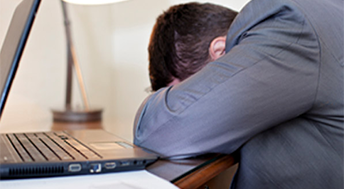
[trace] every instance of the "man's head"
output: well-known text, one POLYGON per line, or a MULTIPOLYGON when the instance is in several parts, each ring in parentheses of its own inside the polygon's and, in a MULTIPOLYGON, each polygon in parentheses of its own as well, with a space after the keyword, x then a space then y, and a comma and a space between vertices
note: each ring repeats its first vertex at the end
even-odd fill
POLYGON ((158 17, 152 32, 148 49, 149 53, 149 72, 152 90, 155 91, 161 88, 184 80, 201 69, 208 63, 216 59, 224 54, 226 35, 229 27, 237 14, 237 12, 221 6, 207 3, 206 4, 194 3, 189 3, 172 6, 158 17))

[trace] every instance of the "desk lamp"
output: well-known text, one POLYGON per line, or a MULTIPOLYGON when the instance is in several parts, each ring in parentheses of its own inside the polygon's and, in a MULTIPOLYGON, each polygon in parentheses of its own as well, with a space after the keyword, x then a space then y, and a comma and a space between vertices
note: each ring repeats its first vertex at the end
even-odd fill
POLYGON ((66 94, 65 105, 64 109, 60 110, 52 110, 53 114, 53 118, 55 122, 79 122, 100 121, 101 117, 102 109, 90 108, 84 84, 80 67, 76 57, 75 51, 71 34, 70 25, 66 4, 66 2, 75 4, 86 5, 96 5, 112 3, 124 1, 127 0, 61 0, 62 7, 64 19, 64 23, 67 43, 67 73, 66 94), (73 66, 75 71, 82 96, 84 107, 74 108, 71 103, 72 91, 72 82, 73 66))

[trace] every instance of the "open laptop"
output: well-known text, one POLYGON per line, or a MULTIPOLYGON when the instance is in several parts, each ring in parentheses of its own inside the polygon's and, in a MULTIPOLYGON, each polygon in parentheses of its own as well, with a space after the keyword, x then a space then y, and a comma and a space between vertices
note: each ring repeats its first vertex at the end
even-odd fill
MULTIPOLYGON (((133 145, 118 137, 102 130, 75 130, 73 131, 58 131, 31 133, 2 133, 0 136, 0 179, 8 179, 38 177, 89 174, 94 174, 123 171, 144 169, 147 165, 157 160, 158 156, 134 145, 133 145)), ((3 111, 10 89, 12 83, 31 28, 41 0, 23 0, 18 6, 15 11, 8 31, 0 53, 0 87, 1 91, 0 108, 0 118, 3 111)))

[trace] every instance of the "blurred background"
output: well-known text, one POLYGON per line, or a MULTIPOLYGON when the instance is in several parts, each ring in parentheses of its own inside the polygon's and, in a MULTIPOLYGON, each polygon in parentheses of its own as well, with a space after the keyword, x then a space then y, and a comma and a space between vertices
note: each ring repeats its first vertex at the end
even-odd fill
MULTIPOLYGON (((107 5, 98 5, 92 6, 68 4, 68 12, 70 17, 73 40, 78 60, 81 67, 86 88, 91 106, 103 108, 102 124, 104 129, 117 134, 128 140, 133 140, 132 131, 135 114, 139 106, 148 94, 145 90, 150 86, 148 75, 148 57, 147 48, 151 31, 157 16, 172 5, 191 1, 175 0, 131 0, 107 5)), ((53 122, 52 109, 64 106, 65 100, 66 77, 67 63, 66 42, 61 4, 59 0, 43 0, 41 4, 27 44, 3 114, 0 123, 0 132, 46 131, 50 129, 53 122)), ((14 9, 22 0, 0 0, 0 48, 4 40, 14 9)), ((213 0, 196 2, 209 2, 222 5, 239 11, 249 0, 213 0)), ((73 89, 73 105, 82 107, 83 103, 77 83, 74 78, 73 89)))

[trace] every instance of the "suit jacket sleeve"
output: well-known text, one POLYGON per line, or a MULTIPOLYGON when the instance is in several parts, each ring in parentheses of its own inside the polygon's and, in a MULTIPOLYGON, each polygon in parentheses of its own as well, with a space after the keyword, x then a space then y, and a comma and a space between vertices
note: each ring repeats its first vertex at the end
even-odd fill
POLYGON ((141 106, 137 114, 134 125, 134 143, 140 146, 145 147, 167 156, 208 153, 232 153, 251 138, 261 132, 307 112, 312 106, 316 93, 319 64, 319 50, 317 38, 311 26, 298 8, 294 5, 281 0, 271 1, 267 0, 259 1, 253 0, 240 13, 229 30, 227 40, 226 55, 215 61, 210 63, 199 72, 181 83, 172 87, 161 89, 147 98, 141 106))

